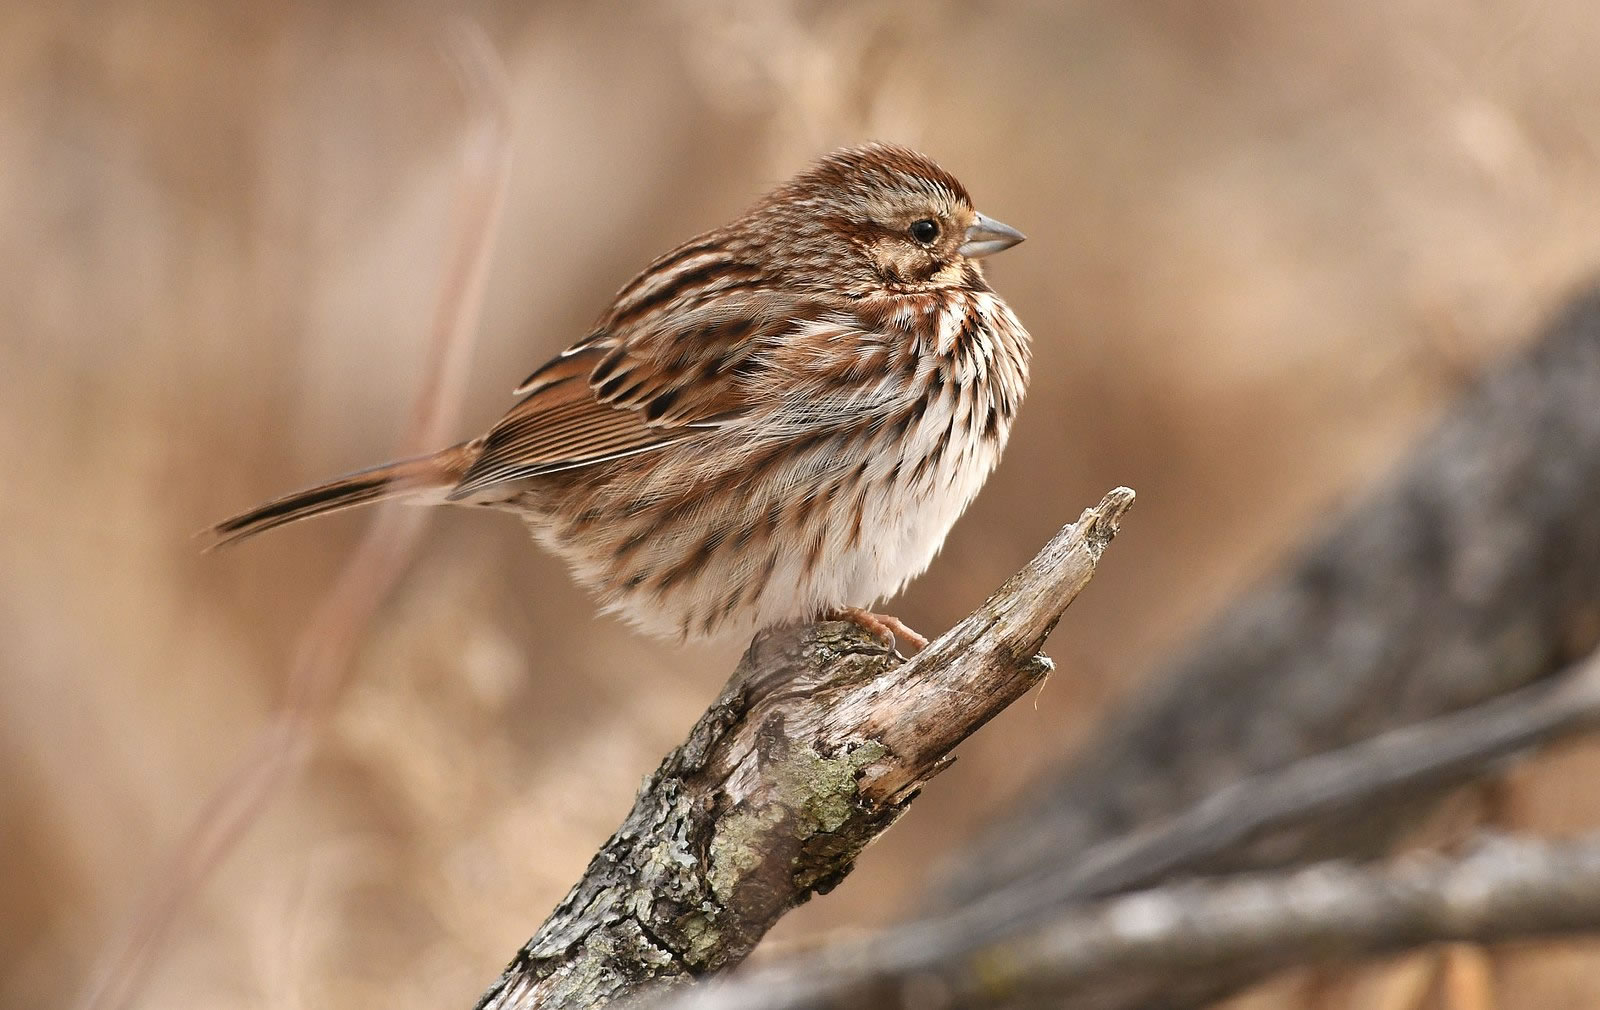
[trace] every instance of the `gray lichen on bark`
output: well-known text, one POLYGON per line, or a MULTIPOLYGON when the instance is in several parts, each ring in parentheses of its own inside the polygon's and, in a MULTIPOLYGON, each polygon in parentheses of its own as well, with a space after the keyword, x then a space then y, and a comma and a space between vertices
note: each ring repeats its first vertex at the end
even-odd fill
MULTIPOLYGON (((847 742, 834 753, 820 753, 814 741, 789 738, 781 710, 771 711, 749 737, 748 751, 726 754, 730 734, 750 717, 756 701, 787 681, 829 680, 809 696, 843 690, 877 676, 897 661, 884 646, 849 624, 830 623, 762 638, 753 644, 720 696, 641 789, 635 808, 540 932, 518 955, 513 967, 539 978, 537 1006, 593 1006, 651 983, 669 983, 711 972, 743 957, 777 917, 818 890, 825 892, 848 872, 857 853, 898 814, 905 801, 874 805, 862 802, 856 782, 862 768, 885 755, 885 745, 870 738, 847 742), (803 669, 813 675, 784 677, 803 669)), ((482 1005, 493 1006, 498 995, 492 989, 482 1005)))

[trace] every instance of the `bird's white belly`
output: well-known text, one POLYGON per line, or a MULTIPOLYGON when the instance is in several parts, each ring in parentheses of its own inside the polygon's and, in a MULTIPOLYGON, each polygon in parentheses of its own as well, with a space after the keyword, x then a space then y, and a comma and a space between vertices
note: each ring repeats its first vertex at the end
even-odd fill
POLYGON ((950 529, 975 497, 997 462, 1007 434, 1002 429, 997 440, 978 437, 975 424, 961 411, 941 405, 933 409, 903 443, 873 461, 866 478, 871 487, 857 535, 851 502, 844 501, 818 520, 829 525, 823 534, 830 540, 826 564, 817 566, 783 563, 762 601, 760 624, 806 619, 842 606, 868 607, 893 594, 927 569, 940 550, 950 529), (932 453, 936 461, 918 470, 917 464, 932 453))
POLYGON ((861 601, 852 605, 866 606, 897 593, 905 584, 923 573, 937 556, 951 528, 978 493, 999 458, 995 449, 973 444, 960 449, 952 445, 946 463, 934 467, 924 486, 881 497, 864 525, 864 545, 877 545, 877 549, 861 550, 839 567, 848 578, 840 588, 844 599, 861 601))

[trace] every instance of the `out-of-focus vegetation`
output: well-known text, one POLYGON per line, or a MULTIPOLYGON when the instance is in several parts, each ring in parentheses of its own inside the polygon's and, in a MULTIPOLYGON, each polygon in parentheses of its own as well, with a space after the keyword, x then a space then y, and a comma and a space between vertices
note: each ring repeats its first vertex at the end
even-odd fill
MULTIPOLYGON (((1480 363, 1509 346, 1560 293, 1600 266, 1600 7, 1580 1, 1288 5, 1266 0, 1055 4, 679 2, 639 7, 478 0, 468 7, 495 40, 511 74, 517 165, 490 286, 466 436, 499 416, 517 379, 588 325, 612 292, 656 253, 722 220, 823 149, 872 137, 914 143, 958 173, 985 209, 1031 235, 989 273, 1036 335, 1035 380, 1005 461, 936 564, 892 610, 932 632, 969 610, 1061 523, 1117 482, 1138 488, 1141 503, 1110 563, 1055 635, 1059 674, 985 732, 836 893, 787 919, 773 944, 895 915, 941 852, 1036 770, 1071 749, 1145 667, 1385 464, 1480 363)), ((147 2, 95 5, 10 4, 0 12, 0 860, 0 1005, 52 1006, 73 989, 249 733, 278 701, 295 634, 360 529, 352 516, 288 530, 231 552, 200 556, 189 534, 253 501, 387 456, 416 386, 465 128, 433 13, 408 4, 147 2)), ((507 517, 443 514, 410 577, 375 629, 329 737, 298 787, 270 807, 169 942, 143 1005, 258 1008, 465 1005, 576 877, 648 771, 713 695, 741 645, 664 649, 603 618, 507 517)), ((1557 834, 1600 823, 1592 788, 1600 749, 1587 744, 1522 770, 1481 816, 1557 834)), ((1600 954, 1570 946, 1494 955, 1495 984, 1506 1009, 1600 1000, 1600 954)), ((1284 983, 1245 999, 1252 1007, 1364 1006, 1401 965, 1321 984, 1284 983)))

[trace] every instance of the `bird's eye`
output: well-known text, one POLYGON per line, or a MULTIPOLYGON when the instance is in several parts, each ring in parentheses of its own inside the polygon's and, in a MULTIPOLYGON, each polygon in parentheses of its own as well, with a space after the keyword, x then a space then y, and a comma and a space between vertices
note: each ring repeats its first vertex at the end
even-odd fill
POLYGON ((919 243, 927 244, 933 242, 939 235, 939 224, 932 219, 921 219, 914 222, 909 229, 911 237, 919 243))

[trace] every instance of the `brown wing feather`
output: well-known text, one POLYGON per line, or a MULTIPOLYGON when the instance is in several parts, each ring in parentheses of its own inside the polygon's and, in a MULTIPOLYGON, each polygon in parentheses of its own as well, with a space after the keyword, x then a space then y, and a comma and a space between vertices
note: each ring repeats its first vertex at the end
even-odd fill
POLYGON ((664 447, 736 418, 751 407, 752 391, 761 387, 755 376, 769 364, 776 334, 825 311, 822 305, 743 288, 701 293, 699 304, 648 315, 628 325, 609 330, 604 326, 533 372, 518 389, 527 394, 486 437, 483 451, 450 496, 453 501, 469 497, 493 485, 590 465, 664 447))
POLYGON ((452 501, 466 498, 496 484, 525 479, 653 449, 677 440, 673 433, 649 427, 636 411, 618 409, 596 400, 590 386, 579 376, 538 387, 518 404, 487 434, 482 452, 449 496, 452 501))
POLYGON ((739 297, 731 296, 639 326, 607 347, 588 378, 598 400, 620 408, 636 409, 654 426, 690 426, 736 415, 748 405, 751 377, 769 364, 772 338, 812 311, 798 307, 793 300, 744 293, 739 297))

